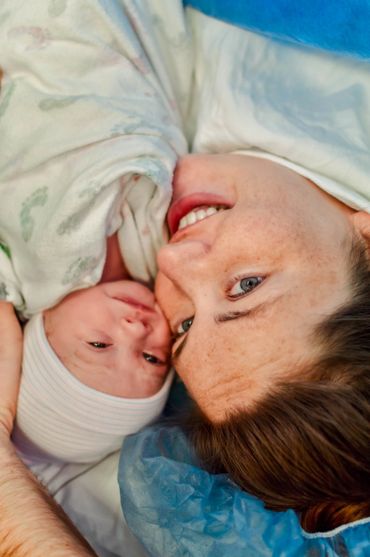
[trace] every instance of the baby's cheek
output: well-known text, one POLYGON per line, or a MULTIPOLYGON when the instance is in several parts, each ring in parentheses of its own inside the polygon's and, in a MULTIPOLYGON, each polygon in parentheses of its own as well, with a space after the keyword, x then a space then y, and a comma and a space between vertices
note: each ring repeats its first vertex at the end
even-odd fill
POLYGON ((160 391, 162 387, 169 372, 169 367, 158 366, 153 366, 153 369, 146 370, 144 374, 138 374, 136 384, 132 391, 135 398, 145 398, 153 396, 160 391))

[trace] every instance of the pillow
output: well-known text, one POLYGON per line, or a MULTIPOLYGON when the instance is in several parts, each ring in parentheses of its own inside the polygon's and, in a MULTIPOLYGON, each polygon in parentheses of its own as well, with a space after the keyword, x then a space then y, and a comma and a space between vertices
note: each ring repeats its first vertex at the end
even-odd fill
POLYGON ((299 43, 322 49, 366 59, 370 59, 370 3, 366 0, 328 0, 324 2, 320 0, 302 0, 298 2, 294 0, 233 0, 232 2, 223 0, 185 0, 185 4, 223 21, 285 41, 299 43))

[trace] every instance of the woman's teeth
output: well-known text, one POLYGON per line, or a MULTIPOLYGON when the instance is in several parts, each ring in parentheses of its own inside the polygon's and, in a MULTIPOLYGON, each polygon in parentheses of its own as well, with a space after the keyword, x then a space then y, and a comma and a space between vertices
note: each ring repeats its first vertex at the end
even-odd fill
POLYGON ((222 207, 211 206, 206 208, 200 207, 194 209, 188 213, 179 221, 178 230, 180 230, 199 221, 203 220, 215 214, 224 208, 222 207))

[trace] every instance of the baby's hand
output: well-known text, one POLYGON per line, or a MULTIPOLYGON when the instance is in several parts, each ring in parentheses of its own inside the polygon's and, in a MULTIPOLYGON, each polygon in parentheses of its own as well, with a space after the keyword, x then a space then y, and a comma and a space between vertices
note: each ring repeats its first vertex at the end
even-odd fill
POLYGON ((8 302, 0 301, 0 435, 9 438, 12 430, 16 410, 21 368, 22 356, 22 331, 14 310, 12 305, 8 302))

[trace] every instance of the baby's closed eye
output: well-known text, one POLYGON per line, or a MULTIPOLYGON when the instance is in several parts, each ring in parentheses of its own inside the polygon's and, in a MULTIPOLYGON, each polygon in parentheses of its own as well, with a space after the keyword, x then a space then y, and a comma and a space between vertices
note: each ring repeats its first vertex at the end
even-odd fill
POLYGON ((154 355, 146 352, 143 352, 142 355, 144 359, 144 360, 153 365, 166 365, 166 361, 161 360, 161 359, 154 355))
POLYGON ((104 342, 96 341, 88 341, 87 344, 98 350, 103 350, 112 346, 112 344, 104 342))

